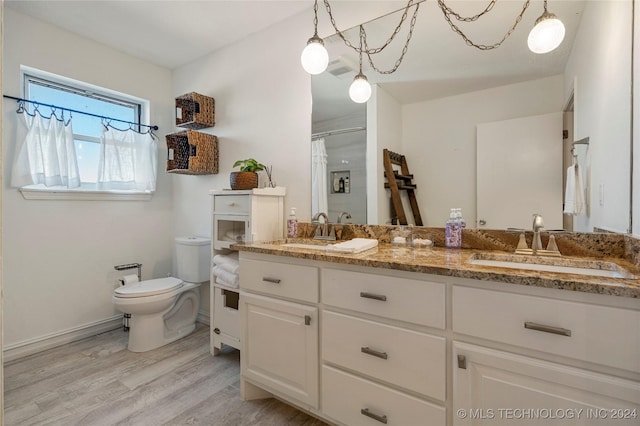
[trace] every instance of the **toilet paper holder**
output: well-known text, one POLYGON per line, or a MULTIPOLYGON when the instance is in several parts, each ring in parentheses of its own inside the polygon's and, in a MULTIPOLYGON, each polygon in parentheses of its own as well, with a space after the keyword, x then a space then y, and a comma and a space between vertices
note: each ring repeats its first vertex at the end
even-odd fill
POLYGON ((141 278, 141 272, 142 264, 140 263, 132 263, 128 264, 125 264, 113 266, 115 270, 122 271, 137 268, 138 281, 142 281, 141 278))

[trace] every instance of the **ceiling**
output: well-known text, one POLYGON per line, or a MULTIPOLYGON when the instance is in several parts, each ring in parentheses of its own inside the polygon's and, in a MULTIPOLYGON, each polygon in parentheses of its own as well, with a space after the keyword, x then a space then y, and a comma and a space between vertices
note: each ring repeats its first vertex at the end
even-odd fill
MULTIPOLYGON (((210 0, 204 1, 182 0, 129 1, 125 0, 5 0, 5 6, 81 35, 152 63, 174 69, 313 7, 311 0, 210 0)), ((421 1, 413 36, 406 55, 398 71, 386 76, 373 72, 365 61, 363 70, 370 82, 379 84, 400 103, 409 103, 563 73, 586 0, 549 0, 549 10, 561 18, 567 30, 565 40, 559 49, 546 55, 532 54, 526 46, 526 38, 535 21, 542 13, 542 0, 532 0, 516 30, 499 49, 483 51, 467 46, 462 38, 451 30, 435 0, 421 1)), ((314 120, 317 105, 321 104, 334 115, 348 114, 352 105, 347 96, 348 88, 357 70, 358 57, 335 35, 324 39, 333 61, 332 69, 347 65, 351 71, 337 76, 329 72, 313 77, 314 93, 314 120)), ((498 41, 511 26, 526 0, 498 1, 490 13, 475 22, 460 24, 461 29, 476 42, 488 44, 498 41)), ((399 21, 401 13, 397 12, 365 24, 370 46, 379 45, 386 40, 399 21)), ((386 69, 392 67, 399 55, 406 38, 411 11, 403 29, 376 61, 377 66, 386 69)), ((490 0, 446 0, 447 5, 463 15, 474 15, 488 4, 490 0)), ((328 23, 327 12, 320 1, 318 16, 321 23, 328 23)), ((335 7, 337 22, 344 22, 339 15, 341 0, 330 0, 335 7)), ((357 28, 345 32, 351 41, 357 44, 358 32, 357 28)), ((400 8, 404 1, 390 2, 400 8)), ((381 0, 372 0, 372 10, 381 0)), ((361 7, 367 7, 368 1, 360 1, 361 7)))
POLYGON ((309 1, 265 0, 250 1, 240 0, 213 0, 203 1, 181 0, 130 1, 118 0, 105 1, 99 0, 74 0, 70 1, 48 0, 5 0, 5 6, 114 48, 152 63, 172 69, 178 67, 275 24, 312 6, 309 1))

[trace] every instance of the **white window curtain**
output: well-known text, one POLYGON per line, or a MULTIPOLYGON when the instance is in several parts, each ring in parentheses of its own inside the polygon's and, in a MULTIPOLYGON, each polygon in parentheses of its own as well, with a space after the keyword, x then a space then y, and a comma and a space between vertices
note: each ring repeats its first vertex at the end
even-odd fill
POLYGON ((328 186, 327 169, 327 156, 325 144, 325 139, 321 138, 312 141, 312 214, 314 215, 320 212, 328 213, 328 209, 327 190, 328 186))
POLYGON ((65 121, 63 116, 59 120, 54 113, 49 117, 42 117, 36 108, 33 116, 25 111, 21 115, 24 119, 27 130, 26 136, 22 142, 18 142, 16 149, 10 184, 14 187, 23 187, 29 185, 42 184, 48 187, 53 186, 63 186, 69 188, 80 187, 80 178, 75 149, 71 120, 65 121))
POLYGON ((120 130, 107 126, 103 126, 98 173, 98 189, 105 190, 131 190, 143 192, 154 192, 156 187, 157 167, 157 144, 151 132, 141 133, 131 130, 120 130))

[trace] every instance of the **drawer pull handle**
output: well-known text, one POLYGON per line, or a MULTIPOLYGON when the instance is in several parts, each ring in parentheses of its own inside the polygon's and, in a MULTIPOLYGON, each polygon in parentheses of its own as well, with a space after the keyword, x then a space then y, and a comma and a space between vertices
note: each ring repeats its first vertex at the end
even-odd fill
POLYGON ((386 301, 387 299, 388 298, 384 295, 380 295, 372 293, 364 292, 360 292, 360 297, 365 298, 377 300, 382 301, 386 301))
POLYGON ((361 352, 370 355, 383 359, 388 359, 388 356, 386 352, 382 352, 374 350, 368 347, 361 347, 361 352))
POLYGON ((305 315, 304 318, 305 321, 305 325, 309 326, 311 323, 311 317, 309 315, 305 315))
POLYGON ((361 414, 384 424, 387 424, 387 416, 385 415, 379 415, 371 412, 368 408, 363 408, 365 409, 361 409, 361 414))
POLYGON ((457 357, 458 368, 462 369, 466 369, 467 368, 466 357, 465 355, 458 354, 457 357))
POLYGON ((554 334, 566 336, 571 336, 571 330, 563 328, 544 325, 532 322, 525 322, 524 325, 525 328, 528 329, 554 334))
POLYGON ((234 202, 230 202, 229 201, 228 206, 232 207, 236 205, 236 203, 234 202))
POLYGON ((262 279, 263 281, 273 283, 278 284, 282 281, 280 279, 267 277, 263 277, 262 279))

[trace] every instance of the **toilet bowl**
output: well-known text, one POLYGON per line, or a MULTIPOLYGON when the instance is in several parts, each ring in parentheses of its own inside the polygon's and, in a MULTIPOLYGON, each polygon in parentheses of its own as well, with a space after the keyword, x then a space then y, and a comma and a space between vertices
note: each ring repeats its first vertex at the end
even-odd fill
POLYGON ((199 284, 191 283, 186 283, 176 278, 170 277, 145 281, 120 287, 114 292, 113 299, 114 306, 120 311, 132 314, 129 323, 130 331, 128 349, 133 352, 144 352, 165 345, 189 334, 195 329, 195 323, 200 302, 199 284))
POLYGON ((115 308, 124 313, 130 314, 128 349, 133 352, 144 352, 163 346, 189 334, 194 330, 200 303, 200 283, 209 280, 210 239, 194 237, 176 238, 178 278, 171 277, 148 280, 122 286, 115 290, 112 299, 115 308))

